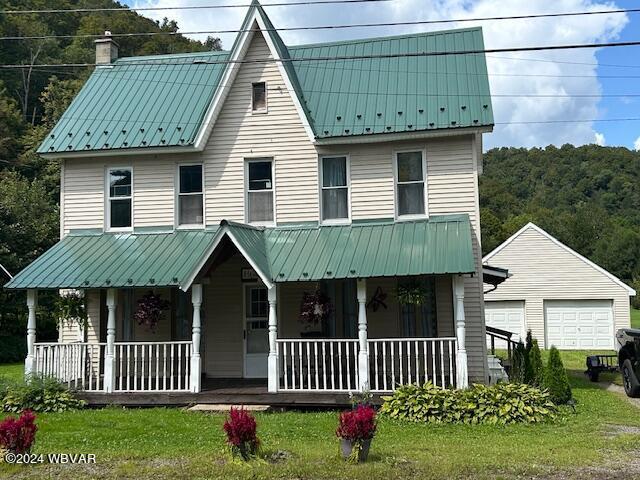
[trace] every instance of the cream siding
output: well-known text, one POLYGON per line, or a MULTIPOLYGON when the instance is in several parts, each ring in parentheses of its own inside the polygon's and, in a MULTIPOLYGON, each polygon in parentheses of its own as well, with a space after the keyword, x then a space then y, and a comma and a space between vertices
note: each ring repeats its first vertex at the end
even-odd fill
POLYGON ((630 324, 629 294, 627 290, 582 260, 558 245, 530 226, 487 261, 492 265, 508 269, 512 276, 492 292, 485 295, 486 301, 516 300, 525 300, 525 324, 539 342, 544 347, 545 336, 544 300, 613 300, 614 329, 628 328, 630 324))
POLYGON ((64 213, 62 217, 62 231, 66 235, 70 230, 104 228, 104 193, 105 187, 104 166, 90 159, 73 159, 65 162, 62 186, 62 204, 64 208, 64 213))

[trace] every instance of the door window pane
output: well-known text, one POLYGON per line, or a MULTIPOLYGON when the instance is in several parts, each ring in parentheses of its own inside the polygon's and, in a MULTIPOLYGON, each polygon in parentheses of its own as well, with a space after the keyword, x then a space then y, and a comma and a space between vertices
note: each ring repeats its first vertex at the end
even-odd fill
POLYGON ((273 222, 274 200, 272 170, 272 161, 267 161, 250 161, 247 165, 247 173, 248 177, 247 182, 248 186, 247 199, 248 204, 247 213, 249 222, 273 222))
POLYGON ((114 169, 109 170, 108 200, 109 204, 109 228, 128 228, 132 226, 132 170, 128 168, 114 169))
POLYGON ((178 221, 179 225, 200 225, 204 223, 203 175, 202 165, 183 165, 179 167, 179 174, 178 213, 178 221))

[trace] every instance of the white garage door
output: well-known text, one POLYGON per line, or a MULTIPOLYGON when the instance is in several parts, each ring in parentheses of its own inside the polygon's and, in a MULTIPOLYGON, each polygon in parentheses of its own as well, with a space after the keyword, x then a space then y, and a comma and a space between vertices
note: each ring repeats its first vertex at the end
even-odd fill
MULTIPOLYGON (((524 340, 525 331, 524 320, 524 301, 487 301, 485 304, 485 319, 486 325, 511 332, 515 334, 512 338, 515 341, 524 340)), ((506 348, 505 342, 497 341, 497 339, 495 344, 496 348, 506 348)), ((488 337, 487 345, 490 346, 490 338, 488 337)))
POLYGON ((575 300, 573 301, 544 301, 547 342, 548 346, 554 345, 560 349, 614 349, 614 329, 613 324, 612 301, 608 300, 575 300))

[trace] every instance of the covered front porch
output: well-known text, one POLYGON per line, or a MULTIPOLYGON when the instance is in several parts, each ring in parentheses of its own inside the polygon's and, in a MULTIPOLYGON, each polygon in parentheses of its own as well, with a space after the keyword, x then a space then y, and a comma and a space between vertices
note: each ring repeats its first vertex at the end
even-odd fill
MULTIPOLYGON (((88 395, 129 394, 185 399, 184 394, 208 395, 212 398, 240 397, 245 386, 256 398, 297 395, 300 401, 321 392, 346 399, 345 393, 367 390, 377 393, 392 392, 398 385, 430 381, 440 386, 464 388, 468 384, 465 309, 465 279, 474 273, 468 218, 464 216, 444 221, 338 227, 265 229, 224 222, 214 231, 84 237, 84 242, 67 242, 64 254, 78 266, 80 251, 94 251, 111 241, 111 258, 128 251, 115 270, 94 273, 101 285, 85 270, 75 276, 86 279, 53 286, 83 291, 88 319, 85 326, 65 325, 59 343, 36 343, 35 318, 38 290, 27 285, 29 315, 26 372, 52 375, 88 395), (136 311, 141 299, 150 294, 163 299, 167 307, 155 328, 136 322, 136 311), (399 301, 398 292, 406 284, 422 293, 424 300, 413 304, 399 301), (329 308, 320 322, 306 321, 310 299, 329 308), (166 265, 162 271, 148 264, 156 260, 166 265), (147 252, 146 262, 139 266, 141 250, 147 252), (235 388, 224 393, 220 386, 226 384, 235 388)), ((27 268, 21 280, 26 284, 31 277, 27 268)))

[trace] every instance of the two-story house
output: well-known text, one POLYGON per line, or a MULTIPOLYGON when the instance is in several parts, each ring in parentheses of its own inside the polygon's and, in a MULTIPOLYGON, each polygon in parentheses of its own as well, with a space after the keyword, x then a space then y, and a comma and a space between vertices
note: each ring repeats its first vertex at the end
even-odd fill
POLYGON ((258 392, 324 394, 368 389, 386 393, 402 383, 431 381, 439 385, 464 387, 487 379, 478 193, 483 133, 492 131, 493 119, 481 28, 474 28, 295 46, 285 45, 259 3, 254 0, 230 51, 118 58, 118 44, 108 37, 96 41, 96 69, 38 151, 44 158, 61 159, 61 240, 7 284, 7 288, 28 290, 28 371, 52 374, 78 388, 106 394, 117 392, 199 392, 222 385, 250 385, 258 392), (83 291, 88 319, 86 327, 65 324, 57 344, 36 343, 35 311, 38 289, 83 291), (138 324, 141 298, 166 304, 157 325, 138 324))

